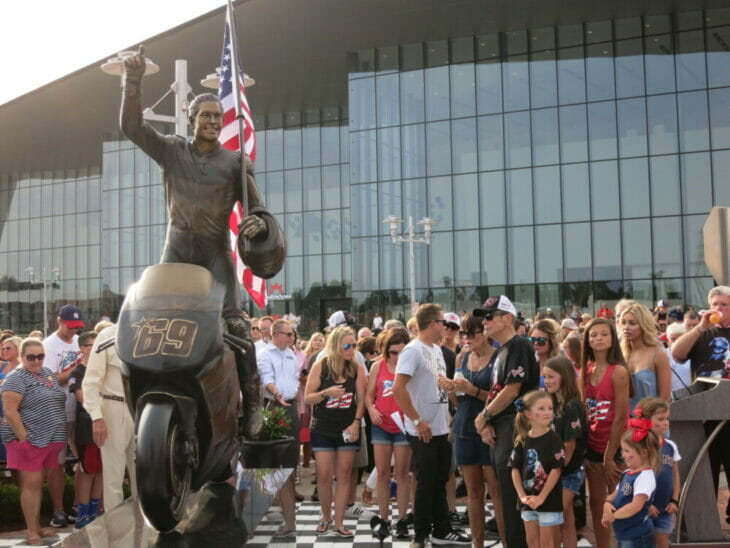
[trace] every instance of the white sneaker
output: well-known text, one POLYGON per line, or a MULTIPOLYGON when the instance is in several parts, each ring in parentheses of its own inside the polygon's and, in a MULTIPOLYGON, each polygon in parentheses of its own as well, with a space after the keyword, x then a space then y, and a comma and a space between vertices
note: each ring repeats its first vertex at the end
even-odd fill
POLYGON ((372 511, 365 508, 359 503, 353 503, 346 508, 345 517, 358 520, 364 518, 369 518, 375 515, 372 511))

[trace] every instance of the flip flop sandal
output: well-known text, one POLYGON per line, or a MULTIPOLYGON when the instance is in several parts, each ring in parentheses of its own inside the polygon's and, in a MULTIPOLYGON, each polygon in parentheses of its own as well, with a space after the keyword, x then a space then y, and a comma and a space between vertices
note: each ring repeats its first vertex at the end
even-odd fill
POLYGON ((281 525, 273 535, 273 538, 277 538, 296 537, 296 529, 288 529, 286 525, 281 525))
POLYGON ((335 532, 339 537, 346 538, 352 538, 354 537, 354 533, 350 530, 344 527, 340 527, 335 530, 335 532))
POLYGON ((26 537, 26 541, 28 545, 35 546, 44 546, 45 544, 42 538, 40 537, 26 537))
POLYGON ((331 520, 327 521, 321 521, 317 527, 316 530, 316 534, 318 535, 322 535, 327 534, 333 522, 334 521, 331 520))

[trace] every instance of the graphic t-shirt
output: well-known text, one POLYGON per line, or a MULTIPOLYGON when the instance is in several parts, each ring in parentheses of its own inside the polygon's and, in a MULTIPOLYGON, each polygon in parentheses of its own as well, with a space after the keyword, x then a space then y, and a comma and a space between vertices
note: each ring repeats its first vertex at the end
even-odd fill
POLYGON ((617 494, 613 501, 613 505, 617 510, 631 502, 636 495, 647 495, 647 500, 639 512, 627 518, 617 519, 613 522, 616 540, 629 540, 637 538, 653 531, 653 523, 648 514, 648 508, 656 486, 655 474, 651 469, 634 472, 627 470, 622 473, 617 489, 617 494))
MULTIPOLYGON (((396 375, 403 374, 411 377, 406 388, 419 417, 430 425, 433 435, 447 435, 449 430, 448 421, 448 394, 437 386, 437 380, 439 376, 446 377, 446 368, 441 348, 437 345, 428 345, 419 339, 413 339, 400 353, 396 369, 396 375)), ((407 433, 413 436, 418 436, 417 431, 411 420, 406 415, 405 424, 407 433)))
POLYGON ((714 327, 702 332, 687 356, 691 363, 692 372, 695 377, 699 376, 730 379, 730 328, 714 327))
MULTIPOLYGON (((54 332, 43 341, 44 351, 46 355, 44 360, 43 367, 47 368, 56 375, 64 371, 76 363, 80 356, 78 342, 78 336, 74 335, 70 344, 64 341, 54 332)), ((67 422, 74 422, 76 413, 76 401, 75 396, 68 391, 68 384, 62 386, 66 392, 66 403, 65 405, 67 422)))
POLYGON ((563 473, 564 476, 578 469, 582 466, 585 456, 587 445, 587 435, 586 412, 584 407, 579 399, 572 399, 565 404, 564 408, 560 409, 560 414, 555 416, 553 423, 553 427, 564 443, 575 439, 575 447, 570 460, 565 466, 563 473))
MULTIPOLYGON (((539 371, 533 348, 529 341, 523 337, 515 335, 495 352, 489 364, 492 368, 492 385, 487 400, 487 404, 492 401, 507 384, 516 383, 521 383, 519 394, 521 396, 530 391, 537 388, 539 384, 539 371)), ((509 405, 504 410, 494 415, 494 419, 513 416, 517 413, 513 405, 509 405)))
POLYGON ((378 426, 383 430, 392 434, 400 432, 401 430, 392 417, 392 413, 399 413, 402 419, 403 415, 396 401, 393 393, 393 389, 395 374, 389 371, 387 362, 381 359, 378 368, 378 374, 375 391, 374 406, 382 414, 382 421, 378 426))
POLYGON ((665 510, 672 496, 674 485, 674 477, 673 473, 674 463, 681 460, 677 445, 672 441, 664 438, 660 453, 660 470, 656 477, 656 489, 653 497, 652 504, 658 509, 660 513, 665 513, 665 510))
MULTIPOLYGON (((562 469, 565 465, 565 455, 563 443, 558 435, 554 431, 550 430, 544 434, 535 438, 529 436, 521 443, 515 446, 510 457, 508 466, 512 468, 518 468, 521 473, 523 487, 527 496, 535 496, 540 495, 552 470, 557 468, 562 469)), ((558 481, 546 498, 544 503, 535 510, 539 512, 563 512, 561 481, 558 481)), ((521 505, 522 510, 533 510, 528 505, 521 505)))
POLYGON ((321 371, 319 391, 325 390, 332 386, 338 385, 344 387, 344 393, 338 397, 329 397, 313 406, 311 424, 312 431, 335 440, 342 441, 342 432, 355 421, 357 399, 356 376, 345 377, 345 382, 336 382, 330 377, 324 362, 321 371))

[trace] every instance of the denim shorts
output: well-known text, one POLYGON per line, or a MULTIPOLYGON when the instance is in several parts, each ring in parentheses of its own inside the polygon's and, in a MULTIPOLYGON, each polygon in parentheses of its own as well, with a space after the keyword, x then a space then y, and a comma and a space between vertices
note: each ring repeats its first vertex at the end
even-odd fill
POLYGON ((581 467, 569 473, 562 476, 562 488, 570 491, 578 495, 580 494, 581 486, 583 485, 585 478, 585 470, 581 465, 581 467))
POLYGON ((454 448, 456 463, 459 466, 475 465, 488 466, 492 465, 490 451, 490 447, 477 437, 474 438, 455 435, 454 448))
POLYGON ((407 441, 404 433, 400 431, 395 433, 391 433, 384 430, 377 425, 373 424, 371 426, 371 443, 374 445, 408 446, 408 441, 407 441))
POLYGON ((311 433, 311 444, 313 452, 328 451, 359 451, 362 442, 359 440, 355 442, 345 442, 341 435, 339 439, 335 439, 313 431, 311 433))
POLYGON ((653 531, 645 534, 639 537, 633 539, 627 540, 617 540, 617 548, 655 548, 656 545, 654 533, 653 531))
POLYGON ((674 528, 673 515, 666 512, 661 512, 657 517, 652 519, 654 526, 654 533, 665 534, 671 534, 674 528))
POLYGON ((540 512, 532 510, 521 510, 521 517, 523 521, 538 521, 539 526, 543 527, 560 525, 564 523, 563 512, 540 512))

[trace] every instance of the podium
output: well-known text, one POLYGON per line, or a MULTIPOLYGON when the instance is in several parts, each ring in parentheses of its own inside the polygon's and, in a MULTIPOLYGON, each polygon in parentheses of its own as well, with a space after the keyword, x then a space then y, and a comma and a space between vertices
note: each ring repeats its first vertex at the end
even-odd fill
POLYGON ((708 451, 710 445, 715 436, 705 434, 704 421, 718 421, 717 427, 712 433, 716 435, 730 418, 730 380, 699 377, 696 382, 686 388, 674 392, 675 401, 671 403, 671 439, 677 444, 682 460, 678 462, 681 482, 681 490, 679 512, 677 516, 675 544, 716 543, 727 542, 723 534, 717 509, 717 504, 708 451), (686 538, 681 532, 686 529, 686 538))

